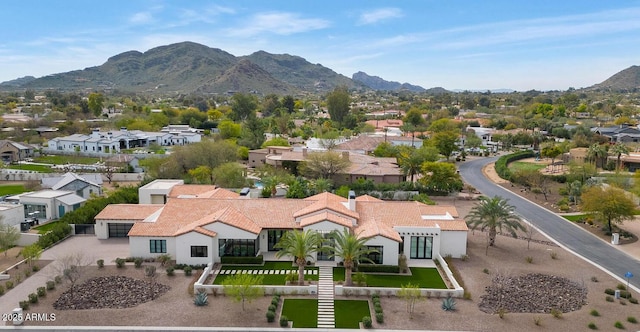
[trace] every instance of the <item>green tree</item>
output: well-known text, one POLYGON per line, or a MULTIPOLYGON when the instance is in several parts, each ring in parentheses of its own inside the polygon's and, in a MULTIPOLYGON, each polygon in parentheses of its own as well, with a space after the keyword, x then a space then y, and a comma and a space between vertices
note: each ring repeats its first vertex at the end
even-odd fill
POLYGON ((264 288, 256 286, 258 285, 262 285, 263 281, 263 276, 255 275, 254 274, 238 273, 229 278, 225 279, 222 284, 223 286, 224 294, 230 297, 237 302, 241 302, 242 306, 242 311, 245 311, 245 302, 249 302, 264 295, 264 288))
POLYGON ((103 95, 99 93, 93 93, 89 94, 88 99, 88 107, 91 112, 96 116, 100 116, 102 113, 103 105, 105 100, 103 95))
POLYGON ((545 146, 541 151, 541 156, 551 158, 551 162, 552 170, 555 166, 555 159, 558 155, 562 154, 562 150, 559 146, 555 145, 545 146))
POLYGON ((621 156, 623 154, 629 155, 630 151, 629 149, 624 143, 618 142, 610 148, 610 152, 615 155, 617 159, 617 163, 616 164, 618 169, 622 169, 621 156))
POLYGON ((352 286, 352 272, 355 262, 366 261, 373 263, 366 255, 379 252, 376 250, 369 249, 366 245, 368 238, 360 237, 357 235, 352 233, 349 229, 345 227, 342 232, 337 231, 333 231, 330 236, 334 239, 335 243, 331 246, 323 246, 322 250, 330 252, 329 257, 338 257, 342 259, 345 270, 345 286, 352 286))
POLYGON ((0 247, 4 252, 5 258, 7 255, 7 251, 11 248, 16 245, 20 237, 20 232, 16 227, 6 224, 2 222, 2 218, 0 215, 0 247))
POLYGON ((520 230, 524 231, 525 229, 521 222, 520 217, 514 213, 514 207, 508 204, 508 200, 496 195, 494 198, 481 197, 480 201, 474 206, 465 218, 470 227, 474 230, 479 227, 481 231, 488 230, 488 235, 487 252, 489 246, 494 246, 496 238, 497 231, 508 231, 512 236, 516 237, 516 231, 520 230))
POLYGON ((220 187, 229 188, 241 188, 247 186, 247 180, 244 173, 245 169, 242 165, 236 162, 228 162, 220 165, 214 168, 211 173, 212 174, 213 184, 220 187))
POLYGON ((310 183, 311 191, 312 189, 312 194, 317 194, 330 191, 332 187, 332 184, 331 180, 327 179, 320 178, 314 180, 310 183))
POLYGON ((459 128, 457 123, 448 118, 443 118, 432 122, 428 129, 430 131, 434 133, 445 132, 453 131, 458 132, 459 128))
POLYGON ((302 166, 302 173, 308 177, 314 179, 320 178, 331 179, 334 175, 345 172, 351 164, 349 160, 339 153, 331 151, 319 152, 309 153, 302 166))
POLYGON ((265 128, 263 120, 256 117, 250 117, 242 124, 242 133, 241 138, 238 143, 251 149, 258 149, 262 144, 265 140, 264 132, 265 128))
POLYGON ((602 222, 608 226, 608 230, 612 232, 612 223, 621 223, 626 220, 630 220, 633 218, 636 205, 632 199, 628 197, 624 190, 610 186, 604 188, 600 186, 593 186, 584 191, 581 196, 582 205, 581 209, 586 212, 590 212, 596 214, 602 222))
POLYGON ((434 191, 449 193, 454 192, 461 191, 463 187, 462 181, 453 164, 442 162, 424 162, 421 167, 421 172, 423 176, 418 181, 430 189, 434 191))
POLYGON ((398 147, 392 145, 391 143, 387 142, 382 142, 375 148, 373 152, 374 156, 379 157, 397 157, 399 153, 399 151, 398 147))
POLYGON ((322 238, 315 230, 308 230, 302 231, 295 229, 285 233, 274 247, 275 248, 280 250, 276 252, 276 257, 280 258, 284 256, 289 256, 293 258, 295 263, 298 267, 298 285, 304 285, 304 267, 306 264, 307 259, 313 259, 313 254, 318 251, 322 244, 322 238))
POLYGON ((474 131, 470 130, 466 132, 465 147, 470 148, 478 148, 482 146, 482 139, 476 135, 474 131))
POLYGON ((229 116, 234 120, 239 121, 243 121, 251 117, 255 117, 255 112, 257 108, 257 100, 255 96, 249 94, 235 93, 231 98, 231 104, 232 112, 229 116))
POLYGON ((457 142, 459 136, 457 131, 442 131, 434 134, 429 141, 436 147, 441 154, 445 156, 448 161, 453 151, 457 150, 456 142, 457 142))
POLYGON ((294 112, 295 102, 295 101, 293 97, 294 96, 288 95, 284 97, 283 98, 281 104, 287 111, 290 114, 294 112))
POLYGON ((33 265, 33 261, 38 260, 40 257, 42 252, 42 248, 36 243, 30 245, 23 248, 20 253, 25 259, 30 267, 31 266, 33 265))
POLYGON ((409 176, 411 182, 414 182, 414 176, 421 172, 422 164, 426 162, 434 162, 438 160, 439 156, 438 150, 434 147, 424 145, 418 149, 407 147, 400 147, 397 157, 397 162, 405 176, 409 176))
POLYGON ((267 141, 266 141, 262 144, 261 148, 265 148, 271 146, 289 146, 289 143, 287 139, 282 137, 275 137, 271 139, 267 141))
POLYGON ((415 309, 415 305, 421 297, 421 291, 418 286, 410 283, 405 285, 403 284, 400 290, 397 295, 406 302, 406 309, 409 314, 411 319, 415 309))
POLYGON ((350 99, 350 95, 346 86, 341 86, 336 88, 326 96, 328 110, 331 120, 340 123, 344 122, 343 121, 349 113, 350 105, 351 101, 350 99))
POLYGON ((590 146, 589 147, 587 151, 587 159, 588 159, 593 162, 596 166, 596 168, 599 163, 598 164, 598 160, 603 167, 604 163, 604 160, 607 156, 607 148, 604 146, 597 143, 595 143, 590 146))
POLYGON ((195 183, 202 184, 211 184, 212 182, 212 170, 210 167, 202 165, 197 167, 193 169, 188 170, 188 175, 193 179, 195 183))
POLYGON ((414 146, 415 132, 424 130, 426 126, 426 120, 423 118, 422 113, 419 109, 413 108, 408 111, 403 119, 403 131, 407 131, 412 133, 412 142, 411 146, 414 146))
POLYGON ((220 134, 223 139, 234 138, 239 138, 241 135, 242 129, 241 125, 234 122, 230 120, 224 120, 219 123, 218 127, 220 134))

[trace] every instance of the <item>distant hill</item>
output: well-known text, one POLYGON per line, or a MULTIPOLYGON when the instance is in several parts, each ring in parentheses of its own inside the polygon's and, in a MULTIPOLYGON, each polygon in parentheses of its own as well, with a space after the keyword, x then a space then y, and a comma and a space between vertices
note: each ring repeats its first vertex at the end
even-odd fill
POLYGON ((0 83, 0 87, 19 87, 36 79, 35 77, 31 76, 26 76, 12 80, 0 83))
POLYGON ((158 94, 171 92, 188 93, 221 93, 238 92, 264 94, 293 94, 305 91, 325 93, 340 85, 345 85, 351 88, 361 86, 348 78, 318 64, 312 64, 300 57, 285 54, 276 55, 261 51, 245 57, 237 57, 222 50, 191 42, 184 42, 153 48, 143 53, 138 51, 129 51, 110 57, 103 65, 36 78, 14 80, 0 84, 0 88, 79 90, 85 89, 114 90, 153 93, 158 94))
POLYGON ((638 91, 640 88, 640 66, 636 66, 634 65, 615 74, 606 80, 587 89, 604 90, 608 90, 625 92, 629 92, 638 91))
POLYGON ((407 83, 401 83, 393 81, 387 81, 377 76, 371 76, 361 71, 357 72, 352 75, 352 80, 359 82, 374 90, 393 91, 404 90, 408 90, 414 92, 425 92, 426 90, 422 87, 416 85, 412 85, 407 83))

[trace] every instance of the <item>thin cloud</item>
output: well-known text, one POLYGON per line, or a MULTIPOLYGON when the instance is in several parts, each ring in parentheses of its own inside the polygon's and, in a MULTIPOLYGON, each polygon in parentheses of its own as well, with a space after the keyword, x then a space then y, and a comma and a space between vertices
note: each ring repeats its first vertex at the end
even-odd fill
POLYGON ((152 23, 154 20, 152 14, 149 12, 139 12, 134 14, 133 14, 128 20, 130 24, 140 25, 152 23))
POLYGON ((232 15, 236 13, 236 10, 230 7, 227 7, 215 5, 198 10, 199 9, 181 9, 179 15, 179 21, 174 25, 179 26, 187 25, 189 24, 198 22, 209 23, 214 23, 220 15, 232 15))
POLYGON ((382 8, 371 11, 362 13, 359 18, 358 23, 360 25, 366 25, 378 23, 378 22, 402 17, 403 15, 402 10, 398 8, 382 8))
POLYGON ((265 33, 270 33, 280 35, 290 35, 310 31, 323 29, 330 26, 330 22, 322 19, 308 18, 302 18, 299 14, 284 12, 268 12, 254 15, 248 20, 251 24, 245 24, 245 28, 233 29, 229 31, 230 34, 236 36, 249 37, 265 33))

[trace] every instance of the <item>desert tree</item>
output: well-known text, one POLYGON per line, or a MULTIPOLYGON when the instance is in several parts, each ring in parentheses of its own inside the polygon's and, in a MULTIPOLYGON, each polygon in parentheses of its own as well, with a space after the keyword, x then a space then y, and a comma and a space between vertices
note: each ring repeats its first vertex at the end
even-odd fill
POLYGON ((20 233, 18 229, 12 225, 6 224, 2 222, 2 216, 0 216, 0 247, 4 252, 5 258, 9 249, 16 245, 20 237, 20 233))
POLYGON ((348 157, 336 152, 330 151, 325 152, 319 152, 309 153, 306 159, 303 163, 301 171, 305 175, 310 178, 315 179, 321 178, 328 179, 332 178, 335 175, 343 172, 348 169, 351 163, 348 157))
POLYGON ((71 297, 73 298, 76 284, 83 276, 85 272, 85 267, 90 265, 93 260, 85 255, 82 251, 69 253, 56 259, 54 271, 65 280, 69 282, 71 297))
POLYGON ((410 283, 405 285, 403 284, 397 294, 406 304, 406 309, 409 314, 410 318, 412 318, 415 309, 415 305, 421 298, 421 291, 418 286, 410 283))
POLYGON ((263 276, 243 273, 238 273, 231 277, 224 280, 222 284, 223 284, 224 293, 232 298, 237 302, 241 302, 243 311, 245 311, 245 302, 250 302, 264 294, 264 289, 261 287, 263 276))
POLYGON ((621 223, 626 220, 630 220, 633 218, 636 205, 632 199, 627 194, 624 190, 614 187, 608 185, 605 189, 601 186, 594 186, 585 190, 581 195, 582 207, 582 211, 589 212, 596 214, 603 223, 606 223, 608 230, 612 232, 612 223, 621 223))
POLYGON ((27 262, 29 266, 32 266, 34 261, 39 259, 41 255, 42 251, 42 249, 37 243, 33 243, 32 245, 26 246, 21 250, 20 254, 24 257, 27 262))

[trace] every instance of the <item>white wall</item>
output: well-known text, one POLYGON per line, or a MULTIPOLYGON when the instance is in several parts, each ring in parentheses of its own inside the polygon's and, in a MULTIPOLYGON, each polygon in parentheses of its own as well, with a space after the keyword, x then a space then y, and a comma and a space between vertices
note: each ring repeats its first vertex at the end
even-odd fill
POLYGON ((138 189, 139 197, 139 204, 152 204, 151 195, 167 195, 175 185, 184 184, 184 180, 156 180, 138 189))
POLYGON ((129 237, 129 244, 131 257, 155 258, 163 253, 150 253, 150 240, 166 240, 166 244, 167 254, 171 255, 172 259, 176 257, 176 242, 174 237, 129 237))
POLYGON ((377 236, 369 239, 365 244, 368 246, 383 246, 383 260, 382 265, 397 265, 399 252, 398 251, 399 243, 393 240, 381 236, 377 236))
POLYGON ((459 258, 464 255, 466 255, 467 243, 467 231, 443 231, 441 235, 440 252, 441 256, 445 256, 450 255, 455 258, 459 258))
POLYGON ((212 262, 213 247, 214 247, 213 243, 215 242, 217 247, 217 239, 214 241, 214 238, 195 232, 190 232, 179 236, 175 238, 176 248, 176 254, 175 258, 177 263, 194 265, 199 264, 207 264, 212 262), (207 246, 207 257, 191 257, 191 246, 207 246))
POLYGON ((203 228, 216 232, 218 234, 217 238, 222 239, 257 239, 258 235, 235 227, 225 224, 221 222, 214 222, 214 223, 206 225, 203 228))
POLYGON ((2 204, 1 207, 5 209, 0 209, 0 216, 2 216, 1 221, 2 223, 14 226, 16 225, 19 227, 21 222, 23 222, 25 218, 24 211, 24 206, 21 204, 2 204))
POLYGON ((46 206, 45 211, 46 220, 47 219, 53 219, 57 218, 57 212, 56 210, 54 214, 53 207, 53 200, 55 199, 50 198, 28 197, 21 196, 20 199, 20 203, 23 204, 39 204, 44 205, 46 206))

